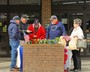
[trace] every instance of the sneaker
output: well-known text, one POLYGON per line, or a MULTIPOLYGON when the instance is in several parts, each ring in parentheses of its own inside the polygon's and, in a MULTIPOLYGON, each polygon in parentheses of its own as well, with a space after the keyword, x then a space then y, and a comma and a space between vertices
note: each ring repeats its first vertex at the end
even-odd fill
POLYGON ((76 72, 80 72, 82 70, 80 69, 71 69, 70 71, 76 72))
POLYGON ((15 69, 19 69, 19 67, 15 67, 15 69))
POLYGON ((15 69, 14 68, 10 68, 10 71, 14 71, 15 69))
POLYGON ((20 71, 20 69, 15 67, 16 68, 10 68, 10 71, 20 71))
POLYGON ((81 72, 81 69, 78 69, 78 72, 81 72))
POLYGON ((75 69, 70 69, 70 71, 77 71, 79 69, 77 69, 73 68, 75 69))

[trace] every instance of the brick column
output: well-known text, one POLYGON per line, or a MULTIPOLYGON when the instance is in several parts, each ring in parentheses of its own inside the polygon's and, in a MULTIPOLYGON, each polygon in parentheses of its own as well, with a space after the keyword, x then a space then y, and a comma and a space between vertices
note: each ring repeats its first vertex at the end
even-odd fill
POLYGON ((51 15, 51 0, 42 0, 42 24, 44 27, 46 23, 49 23, 49 19, 51 15))

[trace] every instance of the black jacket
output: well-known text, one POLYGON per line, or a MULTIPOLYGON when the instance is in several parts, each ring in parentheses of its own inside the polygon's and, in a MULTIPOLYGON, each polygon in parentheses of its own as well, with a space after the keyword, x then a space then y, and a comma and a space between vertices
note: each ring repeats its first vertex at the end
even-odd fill
POLYGON ((27 31, 27 27, 28 25, 27 24, 23 24, 21 21, 20 24, 18 26, 21 36, 21 39, 19 40, 24 40, 24 36, 23 31, 27 34, 26 29, 27 31))

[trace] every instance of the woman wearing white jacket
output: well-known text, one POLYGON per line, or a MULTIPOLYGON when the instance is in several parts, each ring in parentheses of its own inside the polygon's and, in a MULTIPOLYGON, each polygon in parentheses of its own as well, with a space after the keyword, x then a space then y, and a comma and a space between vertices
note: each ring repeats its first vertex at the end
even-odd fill
MULTIPOLYGON (((83 31, 80 26, 81 26, 82 22, 82 20, 78 18, 74 19, 73 23, 74 21, 73 25, 74 27, 72 32, 71 33, 70 38, 73 39, 83 39, 84 37, 83 31)), ((73 57, 72 55, 73 60, 74 68, 70 70, 73 71, 77 71, 81 70, 81 63, 80 54, 80 50, 79 49, 76 49, 72 50, 73 57)))

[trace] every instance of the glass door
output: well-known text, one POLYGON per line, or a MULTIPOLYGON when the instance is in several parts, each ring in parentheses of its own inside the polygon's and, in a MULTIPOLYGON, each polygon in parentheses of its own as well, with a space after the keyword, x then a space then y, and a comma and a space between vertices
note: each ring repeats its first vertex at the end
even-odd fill
POLYGON ((84 32, 86 32, 87 44, 86 55, 90 55, 90 13, 86 13, 86 31, 84 32))
POLYGON ((8 54, 8 49, 9 51, 8 47, 9 48, 8 38, 7 31, 7 25, 8 27, 7 20, 7 13, 0 13, 0 55, 4 55, 3 56, 8 54))

